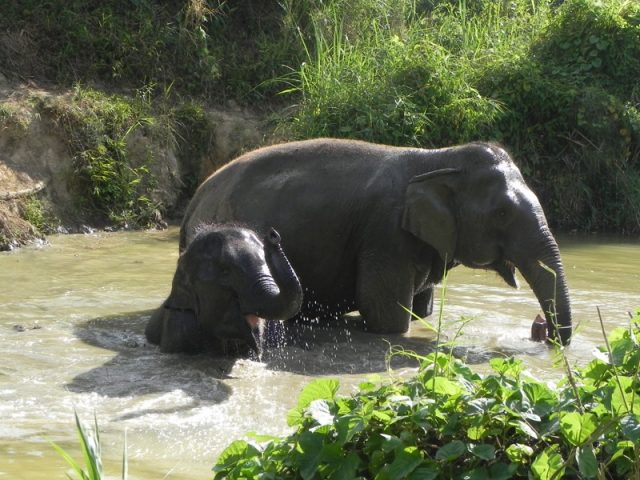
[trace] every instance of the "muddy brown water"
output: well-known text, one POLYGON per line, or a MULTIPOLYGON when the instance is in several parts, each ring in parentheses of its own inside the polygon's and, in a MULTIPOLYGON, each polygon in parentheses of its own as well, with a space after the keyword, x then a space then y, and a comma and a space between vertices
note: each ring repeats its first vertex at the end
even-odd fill
MULTIPOLYGON (((49 444, 55 441, 80 460, 73 415, 75 410, 87 425, 97 417, 100 428, 106 473, 118 479, 125 432, 127 437, 130 478, 209 479, 216 456, 228 443, 249 433, 286 434, 286 412, 295 405, 299 390, 312 379, 325 376, 340 379, 342 392, 349 395, 358 383, 374 375, 381 381, 412 373, 414 366, 401 358, 392 359, 388 370, 387 354, 389 344, 424 353, 433 348, 434 334, 415 321, 409 335, 383 338, 338 326, 330 329, 317 328, 303 334, 309 348, 295 346, 267 351, 261 360, 233 361, 202 356, 165 355, 145 343, 143 327, 150 314, 168 292, 177 257, 177 229, 167 231, 61 236, 51 236, 49 245, 0 254, 0 479, 38 479, 65 478, 66 466, 49 444)), ((528 341, 530 326, 540 307, 525 283, 518 291, 508 288, 493 273, 457 268, 448 277, 444 309, 444 331, 450 338, 456 334, 462 317, 466 320, 456 351, 479 371, 487 371, 488 359, 495 355, 515 355, 524 360, 530 373, 545 380, 563 376, 547 346, 528 341)), ((601 309, 607 330, 628 324, 628 312, 640 306, 640 242, 614 238, 565 238, 559 240, 571 291, 574 317, 579 326, 567 355, 573 364, 584 364, 591 360, 593 349, 603 341, 595 306, 601 309)))

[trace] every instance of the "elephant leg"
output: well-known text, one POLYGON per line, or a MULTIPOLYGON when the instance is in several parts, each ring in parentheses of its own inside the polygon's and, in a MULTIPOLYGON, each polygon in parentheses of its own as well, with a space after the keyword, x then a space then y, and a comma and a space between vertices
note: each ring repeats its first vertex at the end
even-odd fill
POLYGON ((412 307, 413 291, 406 273, 401 267, 400 262, 389 259, 381 258, 376 255, 367 255, 359 261, 356 291, 356 304, 362 316, 365 330, 374 333, 404 333, 409 330, 411 314, 406 310, 412 307))
MULTIPOLYGON (((413 302, 412 311, 417 317, 424 318, 431 315, 433 313, 434 287, 430 286, 425 290, 417 294, 413 298, 413 302)), ((415 320, 417 318, 411 317, 415 320)))
POLYGON ((189 310, 171 310, 165 309, 160 344, 160 350, 165 353, 198 353, 204 350, 205 345, 204 340, 204 333, 193 311, 189 310))

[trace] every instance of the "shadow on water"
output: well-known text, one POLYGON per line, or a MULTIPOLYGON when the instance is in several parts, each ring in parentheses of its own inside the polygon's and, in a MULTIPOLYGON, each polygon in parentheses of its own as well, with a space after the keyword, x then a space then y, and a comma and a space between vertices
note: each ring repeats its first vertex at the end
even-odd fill
MULTIPOLYGON (((144 328, 152 310, 97 318, 77 325, 75 329, 76 336, 89 345, 113 351, 118 354, 107 362, 75 377, 67 386, 70 391, 78 393, 95 393, 110 397, 142 396, 180 390, 191 398, 191 404, 180 407, 186 410, 205 404, 220 403, 232 396, 232 388, 228 385, 236 359, 212 356, 208 354, 192 355, 164 354, 155 346, 147 344, 144 334, 144 328)), ((363 331, 359 316, 350 315, 329 324, 287 324, 288 335, 295 337, 295 341, 283 346, 266 348, 259 360, 267 370, 311 376, 380 373, 390 369, 413 368, 419 364, 414 355, 425 356, 435 350, 435 340, 419 336, 370 334, 363 331), (395 351, 411 352, 407 355, 389 355, 391 347, 395 351)), ((517 355, 539 355, 543 349, 540 344, 531 343, 530 348, 517 349, 503 348, 486 349, 469 346, 455 346, 452 354, 470 364, 486 363, 490 358, 517 355)), ((155 406, 152 410, 137 411, 134 416, 164 412, 155 406)), ((166 411, 175 412, 175 406, 171 406, 166 411)))
MULTIPOLYGON (((330 324, 295 324, 288 327, 289 331, 288 335, 296 338, 293 345, 265 350, 261 359, 269 369, 307 375, 329 375, 374 373, 394 369, 417 367, 419 362, 415 356, 423 357, 435 351, 436 345, 435 338, 406 335, 385 335, 366 333, 363 329, 359 315, 349 315, 340 320, 335 320, 330 324), (390 356, 390 350, 396 353, 390 356)), ((486 364, 491 358, 524 355, 536 356, 546 353, 547 348, 542 344, 523 339, 519 348, 500 346, 491 348, 460 345, 454 346, 451 350, 452 356, 462 359, 469 364, 486 364)), ((441 351, 449 352, 449 348, 442 346, 441 351)))
MULTIPOLYGON (((116 352, 116 356, 102 365, 76 376, 65 388, 75 393, 95 393, 109 397, 142 397, 153 394, 181 391, 191 398, 191 403, 179 408, 188 411, 203 404, 214 404, 223 402, 231 396, 232 390, 224 380, 228 378, 234 364, 234 360, 223 358, 212 358, 205 355, 197 355, 193 356, 161 353, 157 347, 148 344, 144 335, 144 327, 153 310, 97 318, 78 324, 75 328, 75 335, 88 345, 116 352)), ((141 416, 150 413, 165 413, 165 408, 154 406, 149 409, 135 412, 134 416, 141 416)), ((176 412, 175 404, 166 408, 166 412, 176 412)))

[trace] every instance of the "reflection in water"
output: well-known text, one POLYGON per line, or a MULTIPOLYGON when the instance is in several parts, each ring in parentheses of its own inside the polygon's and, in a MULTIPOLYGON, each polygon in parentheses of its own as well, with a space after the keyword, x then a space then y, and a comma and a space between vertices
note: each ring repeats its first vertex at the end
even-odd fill
MULTIPOLYGON (((177 231, 52 237, 50 246, 0 254, 0 350, 3 361, 0 365, 0 477, 38 479, 61 478, 66 467, 47 442, 52 440, 78 454, 72 413, 75 408, 88 423, 95 412, 100 423, 108 474, 117 475, 125 428, 128 437, 131 478, 209 478, 215 457, 226 444, 250 431, 278 435, 287 431, 286 413, 295 403, 298 390, 312 377, 323 375, 339 377, 345 394, 371 373, 385 372, 390 364, 393 376, 410 374, 415 361, 399 356, 388 359, 389 344, 425 355, 434 349, 434 335, 418 322, 414 322, 410 335, 381 337, 364 333, 357 328, 358 316, 351 316, 330 328, 317 326, 300 330, 297 345, 265 351, 261 361, 160 354, 156 347, 147 345, 142 331, 151 312, 167 295, 177 259, 177 231)), ((449 275, 443 318, 445 334, 452 339, 462 329, 454 355, 463 357, 479 371, 486 370, 487 360, 496 355, 519 355, 533 374, 546 379, 563 375, 554 365, 552 352, 544 345, 529 341, 530 325, 540 308, 526 284, 519 291, 508 288, 492 273, 458 268, 449 275)), ((568 351, 571 362, 586 363, 601 337, 595 306, 600 306, 608 329, 627 323, 627 312, 640 305, 640 246, 634 242, 579 240, 568 238, 560 243, 571 292, 575 322, 581 323, 568 351)))

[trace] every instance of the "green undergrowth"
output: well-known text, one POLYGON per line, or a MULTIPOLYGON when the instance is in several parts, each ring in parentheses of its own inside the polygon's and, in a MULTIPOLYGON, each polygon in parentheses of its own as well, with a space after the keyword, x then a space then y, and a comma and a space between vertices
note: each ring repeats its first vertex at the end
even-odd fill
POLYGON ((329 379, 315 380, 303 389, 296 407, 288 414, 288 422, 295 432, 285 437, 266 437, 253 434, 250 441, 240 440, 231 443, 220 455, 214 469, 214 479, 275 478, 306 479, 474 479, 558 479, 563 478, 640 479, 640 342, 640 314, 638 310, 629 327, 614 329, 588 366, 567 370, 567 376, 556 384, 531 377, 522 361, 512 358, 495 358, 490 361, 492 374, 478 375, 461 361, 439 351, 419 358, 419 368, 414 378, 380 386, 369 382, 362 383, 356 393, 348 397, 338 396, 339 382, 329 379))
POLYGON ((66 96, 44 97, 36 99, 39 109, 54 118, 63 127, 68 145, 73 157, 73 173, 70 183, 79 200, 79 206, 84 212, 96 216, 98 221, 126 225, 145 227, 152 226, 159 215, 157 206, 148 194, 155 186, 156 179, 150 174, 149 165, 153 160, 151 149, 147 153, 146 158, 133 160, 127 149, 128 138, 137 130, 149 130, 157 122, 150 106, 139 97, 133 99, 122 95, 108 94, 97 90, 76 85, 73 91, 66 96))
MULTIPOLYGON (((37 112, 54 120, 61 128, 74 164, 69 179, 69 187, 77 201, 77 210, 92 223, 129 228, 146 228, 161 225, 170 205, 164 205, 156 192, 161 184, 157 175, 171 167, 160 168, 163 152, 174 152, 181 164, 173 175, 181 175, 183 197, 190 197, 195 189, 198 172, 189 166, 199 160, 208 146, 212 127, 207 119, 203 108, 186 101, 171 101, 154 93, 156 86, 150 85, 140 89, 133 95, 115 94, 77 84, 65 95, 33 95, 30 101, 37 112)), ((25 216, 39 224, 43 221, 37 203, 26 204, 25 216)))

